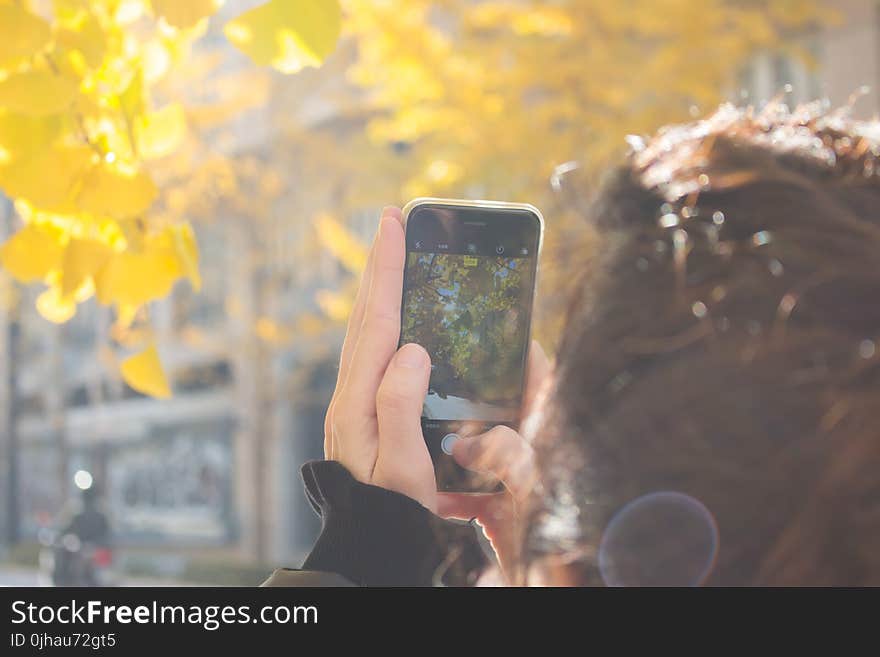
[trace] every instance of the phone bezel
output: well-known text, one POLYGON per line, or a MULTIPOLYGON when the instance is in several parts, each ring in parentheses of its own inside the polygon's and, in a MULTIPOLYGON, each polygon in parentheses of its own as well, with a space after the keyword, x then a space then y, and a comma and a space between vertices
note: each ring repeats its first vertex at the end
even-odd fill
POLYGON ((456 207, 503 210, 524 210, 532 213, 538 218, 539 224, 538 247, 536 258, 540 258, 543 241, 545 222, 543 215, 538 208, 531 204, 511 202, 480 200, 453 199, 429 197, 418 197, 408 202, 402 209, 402 219, 405 230, 410 214, 417 208, 424 205, 438 205, 456 207))

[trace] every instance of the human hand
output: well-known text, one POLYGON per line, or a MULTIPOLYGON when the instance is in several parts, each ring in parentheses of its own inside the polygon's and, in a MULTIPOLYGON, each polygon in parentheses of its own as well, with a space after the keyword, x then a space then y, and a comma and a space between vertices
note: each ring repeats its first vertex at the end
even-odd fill
POLYGON ((420 345, 408 344, 398 349, 405 254, 405 243, 401 209, 387 206, 383 211, 349 322, 341 355, 337 384, 326 415, 324 450, 326 459, 340 461, 358 481, 389 489, 411 497, 432 511, 436 511, 437 497, 434 469, 421 429, 421 413, 430 375, 430 356, 420 345))

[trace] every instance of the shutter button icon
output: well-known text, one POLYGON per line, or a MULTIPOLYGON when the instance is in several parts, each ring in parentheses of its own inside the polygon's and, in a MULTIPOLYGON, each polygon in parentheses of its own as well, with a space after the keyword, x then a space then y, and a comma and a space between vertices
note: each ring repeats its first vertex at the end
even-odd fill
POLYGON ((453 446, 457 440, 461 439, 459 435, 455 433, 449 433, 442 439, 441 443, 441 447, 442 451, 448 455, 452 455, 453 446))

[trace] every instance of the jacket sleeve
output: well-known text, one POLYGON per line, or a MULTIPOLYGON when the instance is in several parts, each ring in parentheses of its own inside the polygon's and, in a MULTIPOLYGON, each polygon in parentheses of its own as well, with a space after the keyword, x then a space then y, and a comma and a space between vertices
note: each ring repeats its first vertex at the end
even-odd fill
POLYGON ((358 482, 340 463, 333 461, 313 461, 303 465, 302 474, 308 499, 322 520, 322 531, 300 570, 278 570, 263 584, 267 586, 431 586, 435 585, 458 586, 473 585, 490 560, 479 541, 476 527, 471 523, 441 519, 409 497, 378 487, 358 482))

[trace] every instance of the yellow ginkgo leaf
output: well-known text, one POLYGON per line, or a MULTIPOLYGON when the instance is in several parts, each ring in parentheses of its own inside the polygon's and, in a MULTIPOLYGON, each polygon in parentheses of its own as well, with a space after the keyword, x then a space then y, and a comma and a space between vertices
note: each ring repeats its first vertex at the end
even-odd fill
POLYGON ((47 228, 28 224, 7 240, 0 248, 0 261, 5 269, 19 281, 25 283, 41 280, 51 271, 58 269, 61 265, 63 250, 58 236, 47 228))
POLYGON ((123 112, 130 120, 144 112, 146 104, 144 89, 144 82, 143 69, 138 67, 133 74, 122 92, 118 95, 118 103, 123 112))
POLYGON ((0 3, 0 67, 13 65, 22 59, 36 54, 42 50, 49 44, 51 36, 49 25, 42 19, 15 3, 7 4, 0 3))
POLYGON ((186 133, 186 120, 183 108, 179 103, 171 103, 152 113, 141 116, 136 123, 135 132, 140 156, 146 159, 152 159, 165 156, 175 151, 182 141, 186 133))
POLYGON ((307 66, 318 66, 335 48, 340 33, 341 21, 341 12, 338 0, 272 0, 244 13, 227 23, 224 28, 227 38, 259 65, 270 65, 284 73, 294 73, 307 66))
MULTIPOLYGON (((62 127, 62 119, 59 115, 42 116, 36 117, 0 110, 0 153, 4 153, 8 161, 25 156, 31 153, 42 151, 52 143, 58 136, 62 127)), ((0 164, 4 163, 4 156, 0 156, 0 164)))
POLYGON ((151 345, 145 350, 126 359, 121 363, 120 370, 124 381, 134 390, 153 397, 166 399, 171 397, 171 390, 165 374, 155 345, 151 345))
POLYGON ((49 321, 58 324, 63 324, 72 318, 76 312, 76 301, 70 296, 63 295, 58 287, 52 286, 47 289, 38 296, 36 300, 36 308, 40 315, 49 321))
POLYGON ((0 82, 0 107, 22 114, 37 116, 59 113, 70 107, 77 93, 77 81, 47 71, 31 70, 24 72, 13 74, 0 82))
POLYGON ((65 249, 63 258, 61 282, 61 293, 65 297, 73 293, 84 283, 87 278, 91 277, 102 268, 113 254, 112 249, 103 243, 95 240, 72 238, 65 249))
POLYGON ((200 291, 202 283, 199 268, 199 253, 196 238, 192 227, 188 222, 171 227, 173 243, 180 265, 180 272, 186 275, 195 291, 200 291))
POLYGON ((77 11, 74 17, 67 21, 60 22, 61 26, 56 35, 57 41, 65 48, 79 52, 88 66, 94 68, 100 65, 107 50, 108 42, 108 37, 97 16, 94 12, 86 11, 77 11))
POLYGON ((336 292, 328 290, 319 290, 316 294, 315 298, 318 305, 325 314, 331 319, 335 321, 343 321, 349 316, 352 306, 352 299, 346 297, 336 292))
POLYGON ((149 301, 165 296, 171 289, 176 279, 180 274, 180 265, 175 253, 166 249, 155 249, 141 253, 114 253, 104 266, 94 276, 97 299, 103 304, 115 303, 139 306, 149 301))
POLYGON ((75 209, 73 201, 74 194, 83 176, 92 166, 97 156, 88 146, 56 146, 44 148, 25 157, 15 158, 0 168, 0 187, 11 197, 29 201, 43 210, 64 213, 75 209))
POLYGON ((147 172, 140 171, 129 173, 106 163, 101 163, 93 168, 84 176, 77 202, 80 209, 93 214, 115 217, 131 217, 142 213, 149 208, 157 196, 158 190, 147 172))
POLYGON ((116 324, 121 328, 127 329, 130 328, 136 317, 140 307, 122 303, 117 305, 117 315, 116 324))
POLYGON ((222 4, 222 0, 151 0, 154 12, 165 20, 171 26, 182 29, 187 29, 193 27, 201 20, 214 14, 222 4))
POLYGON ((315 218, 315 225, 321 245, 325 248, 351 272, 359 275, 365 267, 369 248, 361 242, 357 237, 340 222, 329 214, 321 214, 315 218))

